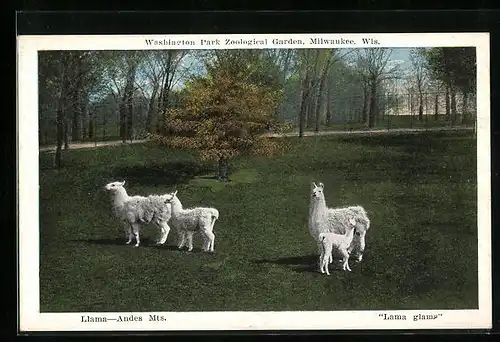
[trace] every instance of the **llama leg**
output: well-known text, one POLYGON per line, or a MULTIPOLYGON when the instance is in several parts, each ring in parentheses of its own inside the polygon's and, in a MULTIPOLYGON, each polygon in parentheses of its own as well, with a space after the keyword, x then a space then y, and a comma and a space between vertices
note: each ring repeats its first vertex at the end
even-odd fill
POLYGON ((180 248, 184 247, 186 240, 186 233, 183 229, 179 229, 177 230, 178 238, 178 249, 182 249, 180 248))
POLYGON ((323 250, 319 258, 320 273, 321 271, 321 273, 325 273, 324 267, 325 268, 324 258, 324 254, 323 250))
POLYGON ((133 232, 132 231, 132 227, 128 222, 124 224, 124 226, 126 237, 127 239, 126 244, 130 244, 131 243, 134 236, 133 232))
MULTIPOLYGON (((322 256, 324 252, 323 246, 322 242, 318 240, 317 242, 318 254, 318 255, 322 256)), ((319 266, 321 266, 321 262, 319 262, 319 266)))
POLYGON ((323 263, 322 261, 323 259, 321 255, 319 258, 319 262, 320 268, 319 266, 320 270, 320 273, 324 273, 323 268, 323 263))
POLYGON ((325 255, 323 259, 323 264, 325 269, 326 275, 330 276, 329 269, 329 259, 328 255, 325 255))
POLYGON ((212 231, 212 238, 210 246, 210 252, 214 252, 215 236, 215 235, 212 231))
POLYGON ((161 223, 160 222, 156 222, 154 223, 160 230, 160 234, 155 243, 155 245, 160 245, 160 241, 162 240, 164 233, 164 229, 161 223))
POLYGON ((202 246, 201 248, 203 252, 207 252, 209 250, 210 244, 210 239, 208 235, 206 230, 200 230, 200 233, 203 240, 202 246))
POLYGON ((186 238, 188 246, 188 251, 191 252, 193 248, 193 236, 194 232, 192 231, 187 230, 185 234, 186 234, 186 238))
POLYGON ((351 271, 351 270, 348 263, 349 257, 349 252, 348 254, 347 250, 344 250, 342 254, 343 254, 342 259, 342 269, 345 271, 351 271))
POLYGON ((138 247, 140 244, 139 227, 140 226, 136 223, 135 223, 133 224, 132 225, 133 229, 133 233, 135 237, 136 241, 136 243, 134 247, 138 247))
POLYGON ((205 235, 207 240, 206 245, 205 251, 210 252, 214 252, 214 245, 215 235, 213 232, 207 231, 206 231, 204 235, 205 235))
POLYGON ((160 223, 160 224, 162 232, 162 236, 159 242, 160 245, 163 245, 166 241, 168 237, 170 231, 170 227, 169 226, 166 222, 164 222, 160 223))

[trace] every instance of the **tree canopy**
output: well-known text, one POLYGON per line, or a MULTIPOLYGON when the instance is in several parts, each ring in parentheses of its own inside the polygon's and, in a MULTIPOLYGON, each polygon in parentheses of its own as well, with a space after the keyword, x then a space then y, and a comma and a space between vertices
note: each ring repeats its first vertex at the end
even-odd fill
MULTIPOLYGON (((282 90, 277 87, 273 78, 269 78, 269 74, 262 72, 266 65, 257 56, 225 53, 223 57, 217 56, 207 64, 206 68, 208 72, 206 76, 196 77, 189 82, 177 107, 168 109, 165 114, 165 135, 154 135, 155 140, 174 148, 184 148, 196 150, 203 160, 217 160, 223 166, 230 158, 243 154, 271 155, 283 149, 283 144, 263 134, 269 129, 279 132, 284 128, 275 114, 282 97, 282 90)), ((219 178, 228 178, 223 174, 219 174, 219 178)))

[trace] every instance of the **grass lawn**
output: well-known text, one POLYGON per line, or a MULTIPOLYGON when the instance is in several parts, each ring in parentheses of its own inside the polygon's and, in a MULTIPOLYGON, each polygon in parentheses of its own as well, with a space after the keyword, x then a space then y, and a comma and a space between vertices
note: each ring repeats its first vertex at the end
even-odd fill
POLYGON ((284 156, 270 158, 260 157, 235 159, 232 164, 232 182, 223 184, 211 179, 215 167, 198 163, 188 152, 169 151, 145 144, 68 151, 64 153, 66 167, 59 171, 50 169, 52 154, 40 153, 40 312, 136 311, 309 310, 452 309, 473 309, 478 307, 476 196, 476 140, 471 133, 426 133, 409 135, 333 136, 286 138, 292 147, 284 156), (108 181, 126 179, 129 194, 163 193, 176 189, 185 207, 197 205, 214 206, 220 210, 220 219, 215 226, 215 255, 200 253, 200 237, 195 234, 195 250, 190 253, 173 248, 177 237, 172 230, 165 246, 155 247, 151 245, 158 232, 152 225, 142 230, 143 244, 139 249, 126 245, 121 225, 111 215, 109 200, 102 188, 108 181), (359 204, 366 208, 372 223, 366 239, 367 245, 363 261, 359 264, 351 263, 352 272, 333 271, 329 277, 316 271, 316 249, 307 227, 310 184, 312 180, 324 182, 328 206, 359 204))

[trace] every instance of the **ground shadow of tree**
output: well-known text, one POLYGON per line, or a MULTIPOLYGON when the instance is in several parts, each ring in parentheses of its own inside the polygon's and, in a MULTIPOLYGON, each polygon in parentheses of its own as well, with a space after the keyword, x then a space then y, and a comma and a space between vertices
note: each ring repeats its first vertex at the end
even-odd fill
POLYGON ((208 167, 191 160, 183 160, 181 161, 173 161, 160 164, 121 166, 114 169, 113 173, 120 178, 120 177, 132 182, 148 185, 163 185, 168 186, 178 184, 185 183, 197 176, 205 174, 210 171, 208 167))
POLYGON ((450 144, 446 142, 442 139, 446 138, 465 139, 462 143, 471 146, 475 145, 474 139, 467 139, 475 136, 472 132, 466 131, 438 132, 420 132, 409 134, 406 132, 387 134, 369 134, 361 136, 349 135, 339 137, 339 141, 347 143, 353 143, 361 145, 376 147, 401 147, 405 153, 426 153, 439 152, 444 153, 450 151, 450 144))

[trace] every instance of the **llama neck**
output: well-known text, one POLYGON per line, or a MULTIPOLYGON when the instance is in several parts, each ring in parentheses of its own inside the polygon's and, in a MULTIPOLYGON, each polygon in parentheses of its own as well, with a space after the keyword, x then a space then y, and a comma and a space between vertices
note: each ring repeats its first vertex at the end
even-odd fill
POLYGON ((345 232, 346 238, 346 243, 347 241, 350 245, 350 243, 352 240, 354 235, 354 231, 355 231, 354 227, 349 227, 349 230, 348 228, 346 234, 345 232))
POLYGON ((183 209, 182 202, 181 204, 180 200, 176 197, 175 196, 171 203, 172 211, 172 215, 174 216, 178 216, 176 215, 180 214, 183 209))
POLYGON ((310 210, 310 215, 315 218, 319 218, 326 214, 327 209, 326 202, 324 197, 322 197, 318 199, 313 198, 311 201, 310 210))
POLYGON ((113 199, 113 203, 114 207, 118 207, 122 206, 129 197, 125 189, 124 188, 120 188, 115 194, 113 199))

